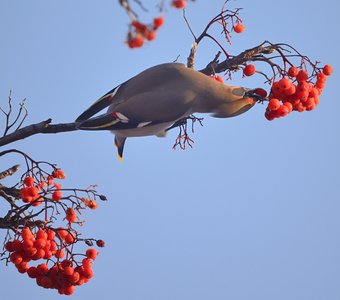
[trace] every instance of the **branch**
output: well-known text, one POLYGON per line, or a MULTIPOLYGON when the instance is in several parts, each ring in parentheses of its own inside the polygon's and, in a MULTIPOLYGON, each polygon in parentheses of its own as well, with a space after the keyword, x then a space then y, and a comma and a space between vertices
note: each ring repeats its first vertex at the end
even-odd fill
POLYGON ((51 124, 52 119, 47 119, 47 120, 34 124, 24 127, 12 133, 0 138, 0 147, 16 141, 21 140, 36 134, 43 133, 47 134, 48 133, 55 133, 73 131, 77 130, 76 123, 69 123, 51 124))
POLYGON ((265 58, 263 55, 267 55, 272 53, 278 49, 278 45, 270 43, 266 41, 259 45, 244 51, 237 56, 233 56, 217 64, 216 59, 211 62, 203 69, 199 71, 207 75, 210 75, 214 73, 220 73, 228 70, 230 71, 239 69, 239 66, 249 61, 263 61, 270 62, 270 59, 265 58), (213 69, 211 68, 213 63, 213 69))
POLYGON ((19 170, 20 166, 21 165, 16 165, 12 167, 7 169, 7 170, 0 172, 0 180, 5 178, 6 177, 10 176, 14 174, 19 170))

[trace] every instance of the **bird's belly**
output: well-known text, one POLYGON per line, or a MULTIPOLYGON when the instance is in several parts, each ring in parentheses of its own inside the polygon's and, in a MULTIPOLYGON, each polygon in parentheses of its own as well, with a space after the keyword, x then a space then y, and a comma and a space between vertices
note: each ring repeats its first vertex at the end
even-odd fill
POLYGON ((146 136, 157 135, 161 133, 166 129, 171 126, 174 122, 165 122, 167 123, 162 123, 153 125, 135 128, 131 129, 127 129, 113 130, 112 133, 118 136, 125 137, 137 137, 146 136))

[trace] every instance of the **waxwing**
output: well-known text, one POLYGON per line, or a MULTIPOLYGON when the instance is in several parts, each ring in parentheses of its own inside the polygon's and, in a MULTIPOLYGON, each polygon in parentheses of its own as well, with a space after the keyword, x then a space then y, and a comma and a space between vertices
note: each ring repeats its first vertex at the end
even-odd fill
POLYGON ((257 99, 250 89, 221 83, 204 74, 179 63, 165 63, 150 68, 114 88, 99 99, 76 119, 78 130, 111 130, 115 135, 115 144, 118 149, 118 155, 120 160, 122 159, 124 146, 127 137, 131 137, 155 135, 161 136, 174 124, 194 113, 211 113, 213 117, 224 118, 236 116, 249 110, 255 104, 257 99), (107 106, 107 112, 98 116, 92 117, 107 106))

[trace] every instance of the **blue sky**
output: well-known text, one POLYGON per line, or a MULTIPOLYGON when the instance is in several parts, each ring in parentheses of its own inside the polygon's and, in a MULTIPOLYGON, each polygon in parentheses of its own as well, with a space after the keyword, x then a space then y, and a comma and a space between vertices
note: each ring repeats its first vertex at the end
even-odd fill
MULTIPOLYGON (((126 144, 123 164, 118 163, 111 133, 105 132, 77 132, 33 137, 4 148, 17 147, 38 159, 56 162, 69 176, 65 185, 83 187, 93 184, 110 199, 95 212, 88 212, 84 234, 105 238, 106 244, 94 266, 95 276, 89 283, 77 289, 73 299, 92 299, 96 297, 124 300, 213 299, 255 300, 340 299, 340 190, 339 99, 338 95, 340 42, 338 33, 340 4, 335 0, 277 2, 262 0, 258 1, 231 1, 233 7, 243 7, 242 15, 247 29, 244 34, 235 36, 230 53, 236 54, 265 40, 290 43, 309 57, 333 65, 334 75, 330 77, 317 109, 308 113, 296 113, 269 123, 263 116, 265 108, 259 104, 245 114, 231 119, 213 119, 206 115, 203 128, 196 127, 194 148, 186 151, 171 150, 178 131, 174 131, 165 139, 153 137, 129 139, 126 144)), ((166 16, 166 24, 160 30, 157 40, 136 51, 129 50, 123 43, 128 19, 115 1, 4 1, 0 3, 0 102, 5 104, 10 88, 16 100, 26 99, 30 114, 28 122, 34 123, 51 117, 56 123, 73 121, 87 106, 110 89, 150 66, 174 60, 180 54, 179 61, 184 62, 193 40, 183 21, 180 11, 170 10, 166 16)), ((3 265, 0 274, 3 298, 60 299, 55 291, 42 290, 30 279, 3 265)), ((188 6, 187 14, 195 32, 199 33, 208 21, 219 11, 223 1, 200 1, 188 6)), ((212 43, 203 43, 197 54, 196 67, 204 67, 218 50, 212 43)), ((232 84, 252 87, 263 86, 261 77, 245 79, 235 76, 232 84)), ((10 166, 14 158, 1 159, 0 170, 10 166)), ((151 8, 154 1, 145 1, 151 8)), ((141 15, 146 21, 151 15, 141 15)))

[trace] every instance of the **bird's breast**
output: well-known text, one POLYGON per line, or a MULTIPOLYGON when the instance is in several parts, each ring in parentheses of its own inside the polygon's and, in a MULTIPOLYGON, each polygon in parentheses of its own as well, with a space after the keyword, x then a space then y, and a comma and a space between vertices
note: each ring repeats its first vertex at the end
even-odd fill
POLYGON ((172 125, 175 122, 171 122, 159 123, 151 125, 147 124, 149 122, 143 122, 145 123, 140 123, 139 127, 128 129, 113 130, 112 132, 116 135, 123 137, 137 137, 146 136, 159 135, 172 125))

